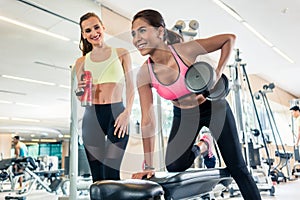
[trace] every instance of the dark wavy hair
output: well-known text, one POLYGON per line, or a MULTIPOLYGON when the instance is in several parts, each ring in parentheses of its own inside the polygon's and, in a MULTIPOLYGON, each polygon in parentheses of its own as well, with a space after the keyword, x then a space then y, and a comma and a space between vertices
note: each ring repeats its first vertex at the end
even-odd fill
POLYGON ((167 43, 168 45, 178 43, 183 41, 183 37, 175 32, 167 29, 163 18, 161 14, 158 11, 150 9, 146 9, 141 11, 139 11, 133 18, 132 23, 133 25, 134 21, 140 18, 141 18, 147 22, 150 25, 157 28, 162 26, 164 29, 164 36, 163 40, 168 42, 167 43))
POLYGON ((101 25, 103 25, 102 21, 95 13, 89 12, 87 13, 82 16, 81 15, 79 26, 80 24, 81 33, 79 47, 82 52, 83 56, 85 55, 93 49, 92 44, 87 41, 87 40, 83 38, 82 31, 83 33, 82 26, 82 22, 90 18, 91 17, 95 17, 100 21, 101 25))

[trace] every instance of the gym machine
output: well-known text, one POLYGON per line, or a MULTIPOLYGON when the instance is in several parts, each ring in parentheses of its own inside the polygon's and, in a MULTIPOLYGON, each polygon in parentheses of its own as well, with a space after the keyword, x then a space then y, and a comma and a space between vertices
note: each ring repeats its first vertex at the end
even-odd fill
MULTIPOLYGON (((229 65, 230 71, 231 90, 233 91, 233 108, 237 122, 238 130, 242 139, 242 145, 244 152, 244 156, 245 160, 254 179, 258 187, 259 191, 269 191, 270 195, 273 196, 275 191, 270 175, 270 168, 271 170, 270 162, 270 158, 265 137, 263 133, 262 126, 259 117, 256 105, 254 101, 254 98, 246 70, 245 68, 246 64, 242 63, 241 61, 239 49, 236 50, 235 61, 233 65, 229 65), (248 137, 253 131, 260 132, 265 150, 266 151, 268 168, 267 172, 263 169, 261 170, 252 168, 250 162, 250 158, 249 154, 251 150, 253 154, 253 150, 252 139, 248 137), (247 110, 242 106, 246 104, 242 102, 244 94, 242 88, 242 81, 245 81, 245 84, 248 88, 244 89, 249 91, 253 107, 259 130, 247 128, 247 125, 249 125, 245 119, 243 114, 247 110)), ((232 183, 230 189, 229 188, 230 196, 235 196, 235 191, 239 190, 236 184, 232 183)))
POLYGON ((265 85, 263 86, 263 90, 259 90, 256 94, 255 92, 255 97, 257 100, 260 99, 262 100, 266 113, 267 118, 269 123, 275 144, 276 148, 275 155, 277 157, 279 157, 279 162, 271 171, 272 181, 276 181, 278 183, 282 182, 286 182, 288 178, 288 180, 292 180, 291 176, 292 174, 290 164, 290 160, 293 156, 293 153, 287 152, 283 144, 274 116, 269 102, 266 94, 272 92, 275 87, 274 83, 270 83, 269 85, 265 85), (276 135, 278 136, 281 146, 282 150, 279 149, 279 146, 277 142, 276 135), (285 176, 283 172, 282 173, 283 168, 286 168, 287 176, 285 176))
POLYGON ((5 200, 12 199, 25 200, 27 197, 32 191, 35 186, 38 188, 45 189, 47 192, 52 193, 57 193, 58 190, 61 182, 61 178, 59 178, 62 172, 62 171, 58 170, 52 171, 35 171, 38 167, 35 162, 31 157, 27 157, 25 158, 15 159, 10 159, 11 165, 12 166, 16 167, 21 175, 23 175, 26 179, 25 183, 26 185, 25 189, 20 190, 18 191, 14 191, 14 193, 9 193, 9 194, 5 196, 5 200), (52 178, 48 180, 50 180, 50 184, 49 184, 41 177, 47 177, 52 178))

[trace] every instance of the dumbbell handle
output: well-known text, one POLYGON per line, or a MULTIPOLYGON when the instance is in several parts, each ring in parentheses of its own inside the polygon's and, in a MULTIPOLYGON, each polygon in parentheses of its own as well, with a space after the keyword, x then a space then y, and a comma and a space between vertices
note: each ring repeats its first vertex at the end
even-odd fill
MULTIPOLYGON (((77 88, 75 91, 76 96, 82 96, 84 93, 84 88, 77 88)), ((85 76, 85 74, 82 74, 81 77, 81 81, 83 81, 85 76)))

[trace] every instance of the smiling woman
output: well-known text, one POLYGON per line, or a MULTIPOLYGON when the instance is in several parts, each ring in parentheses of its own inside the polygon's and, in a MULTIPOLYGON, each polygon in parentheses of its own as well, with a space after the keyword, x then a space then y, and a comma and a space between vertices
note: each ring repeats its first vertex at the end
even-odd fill
POLYGON ((131 59, 127 50, 123 48, 117 48, 109 46, 104 42, 104 37, 105 27, 99 17, 94 13, 87 13, 80 18, 81 37, 80 38, 80 48, 82 52, 82 57, 78 58, 74 67, 76 71, 78 86, 78 90, 84 90, 82 97, 80 95, 78 100, 83 101, 87 93, 91 98, 92 105, 85 108, 82 124, 82 136, 84 145, 91 170, 93 181, 111 179, 116 180, 120 180, 120 170, 121 164, 129 138, 129 132, 128 128, 131 111, 134 98, 134 92, 131 65, 131 59), (125 89, 126 99, 123 101, 123 91, 125 89), (92 87, 87 88, 92 79, 92 87), (87 79, 86 74, 90 74, 89 79, 87 79), (126 108, 123 104, 126 103, 126 108))

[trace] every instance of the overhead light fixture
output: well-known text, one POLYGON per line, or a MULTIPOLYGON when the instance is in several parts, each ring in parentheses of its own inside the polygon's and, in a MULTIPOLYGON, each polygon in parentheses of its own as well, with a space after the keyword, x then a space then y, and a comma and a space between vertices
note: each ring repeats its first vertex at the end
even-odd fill
POLYGON ((13 104, 21 106, 34 107, 42 107, 40 105, 32 104, 22 103, 18 102, 14 102, 10 101, 0 100, 0 103, 7 104, 13 104))
POLYGON ((13 104, 13 102, 9 101, 0 100, 0 103, 5 104, 13 104))
POLYGON ((30 104, 24 103, 20 103, 16 102, 15 104, 17 105, 31 107, 42 107, 40 105, 30 104))
POLYGON ((66 68, 66 67, 59 66, 52 64, 51 64, 44 62, 38 61, 34 61, 35 64, 40 64, 38 65, 49 67, 56 70, 57 69, 61 70, 65 70, 70 71, 70 68, 66 68))
POLYGON ((272 47, 274 51, 280 55, 291 63, 293 63, 291 64, 295 63, 291 58, 284 53, 279 49, 276 47, 274 46, 272 47))
POLYGON ((64 138, 71 138, 71 135, 64 135, 64 138))
POLYGON ((216 4, 229 14, 240 22, 257 37, 270 47, 277 53, 285 59, 291 63, 295 63, 294 62, 290 57, 285 54, 280 50, 276 47, 268 40, 261 34, 257 31, 248 23, 233 9, 222 1, 220 0, 214 0, 212 1, 216 4))
POLYGON ((53 142, 57 142, 57 140, 55 139, 40 139, 40 142, 50 143, 53 142))
POLYGON ((16 121, 32 122, 39 122, 41 121, 36 119, 22 118, 12 117, 11 120, 16 121))
POLYGON ((57 84, 53 83, 42 81, 32 79, 19 77, 7 75, 2 75, 2 77, 12 79, 24 81, 36 83, 47 85, 50 85, 53 86, 57 84))
POLYGON ((66 41, 70 41, 70 39, 66 37, 50 32, 43 29, 32 26, 19 21, 15 20, 2 16, 0 16, 0 20, 16 25, 30 30, 44 34, 52 37, 66 41))
POLYGON ((243 21, 242 24, 255 35, 266 44, 271 47, 275 46, 262 35, 257 31, 249 24, 245 21, 243 21))
POLYGON ((0 120, 9 120, 9 117, 0 117, 0 120))
POLYGON ((233 9, 223 2, 219 0, 214 0, 212 1, 224 10, 233 17, 240 22, 244 21, 242 17, 233 9))
POLYGON ((71 87, 66 85, 59 85, 59 87, 69 89, 71 89, 71 87))

